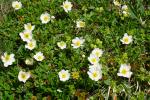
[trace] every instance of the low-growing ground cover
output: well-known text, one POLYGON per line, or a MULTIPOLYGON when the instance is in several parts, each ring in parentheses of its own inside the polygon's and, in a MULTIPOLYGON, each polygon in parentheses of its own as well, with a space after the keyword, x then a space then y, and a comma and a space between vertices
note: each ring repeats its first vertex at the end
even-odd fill
POLYGON ((106 0, 71 0, 67 1, 59 0, 22 0, 15 2, 10 0, 6 1, 1 1, 0 32, 0 53, 1 57, 0 64, 0 100, 30 100, 28 99, 37 100, 78 100, 102 100, 106 99, 121 100, 146 100, 150 99, 150 45, 150 20, 149 22, 150 14, 150 6, 149 0, 124 0, 120 1, 106 0))

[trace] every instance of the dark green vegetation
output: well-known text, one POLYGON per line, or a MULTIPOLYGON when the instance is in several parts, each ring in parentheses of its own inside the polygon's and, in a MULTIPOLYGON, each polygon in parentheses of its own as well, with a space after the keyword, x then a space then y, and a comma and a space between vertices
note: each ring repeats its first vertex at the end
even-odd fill
POLYGON ((72 11, 68 13, 65 12, 61 6, 64 0, 21 0, 23 8, 17 11, 13 11, 10 0, 8 5, 9 13, 2 9, 0 19, 0 54, 6 51, 10 53, 14 53, 16 61, 15 63, 7 68, 4 67, 2 62, 0 60, 0 100, 28 100, 36 97, 40 100, 43 98, 43 100, 49 99, 56 100, 70 100, 77 99, 84 100, 86 97, 95 100, 107 98, 118 98, 118 100, 128 99, 133 100, 146 100, 150 99, 150 36, 150 5, 149 0, 127 0, 121 1, 122 5, 126 4, 129 8, 130 15, 127 18, 119 14, 120 8, 114 5, 111 0, 70 0, 73 5, 72 11), (89 63, 87 58, 95 46, 104 50, 104 53, 100 61, 102 65, 103 77, 100 81, 96 82, 92 81, 87 75, 88 65, 89 63), (33 32, 33 36, 37 43, 37 47, 32 52, 24 48, 25 43, 20 38, 19 33, 24 30, 23 25, 30 22, 35 25, 35 29, 33 32), (70 71, 75 70, 80 71, 80 78, 77 80, 71 79, 65 82, 61 82, 58 77, 58 72, 63 69, 66 69, 70 71), (126 62, 131 63, 131 70, 133 73, 130 80, 117 76, 118 71, 120 67, 120 64, 126 62), (34 55, 36 51, 42 51, 46 58, 43 61, 39 63, 35 61, 33 66, 27 66, 24 62, 25 59, 34 55), (28 71, 31 70, 32 76, 25 84, 18 81, 18 74, 21 69, 28 71), (83 37, 85 41, 83 48, 75 49, 71 48, 71 40, 76 37, 83 37), (47 12, 55 16, 55 20, 46 24, 42 24, 40 20, 40 16, 43 12, 47 12), (128 45, 123 45, 120 41, 125 32, 133 36, 133 42, 128 45), (77 23, 73 22, 79 19, 82 19, 87 25, 83 28, 79 29, 75 28, 77 23), (68 49, 62 50, 57 47, 57 41, 66 41, 68 49), (60 88, 63 92, 60 93, 56 90, 60 88), (81 58, 84 53, 85 58, 81 58))

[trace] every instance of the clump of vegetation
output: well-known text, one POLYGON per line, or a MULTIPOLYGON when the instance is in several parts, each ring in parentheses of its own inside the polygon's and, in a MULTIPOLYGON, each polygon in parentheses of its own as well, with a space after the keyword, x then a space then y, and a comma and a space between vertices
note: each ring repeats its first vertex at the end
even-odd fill
POLYGON ((0 25, 0 52, 1 56, 0 65, 0 99, 4 100, 8 99, 11 100, 18 99, 29 100, 27 99, 35 100, 39 99, 48 100, 52 99, 53 100, 85 100, 87 99, 92 100, 107 99, 119 100, 123 99, 134 100, 141 100, 150 99, 150 56, 150 38, 149 31, 150 27, 149 23, 150 9, 148 0, 143 1, 143 0, 128 1, 118 0, 110 1, 112 0, 71 0, 67 1, 59 0, 23 0, 19 1, 10 1, 1 3, 1 9, 4 4, 9 10, 0 9, 2 14, 0 25))

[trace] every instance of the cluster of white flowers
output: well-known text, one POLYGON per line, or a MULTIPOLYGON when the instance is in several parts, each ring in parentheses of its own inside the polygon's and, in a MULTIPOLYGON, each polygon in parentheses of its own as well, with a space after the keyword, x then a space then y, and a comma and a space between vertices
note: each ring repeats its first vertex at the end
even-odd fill
POLYGON ((96 48, 91 52, 91 53, 89 57, 88 58, 88 59, 91 64, 95 64, 99 63, 99 57, 101 57, 103 53, 102 49, 96 48))
MULTIPOLYGON (((79 48, 79 47, 83 46, 83 44, 85 41, 86 40, 81 37, 79 38, 80 37, 75 37, 72 41, 72 42, 71 46, 75 49, 79 48)), ((66 47, 66 43, 63 41, 59 42, 57 42, 57 46, 61 49, 65 49, 66 47)))
POLYGON ((102 49, 96 48, 91 52, 91 53, 89 57, 88 58, 89 61, 92 65, 89 66, 89 71, 87 72, 89 76, 92 80, 97 81, 102 78, 102 74, 101 67, 103 65, 99 64, 99 59, 102 55, 103 53, 102 49))
MULTIPOLYGON (((81 37, 79 38, 80 37, 75 37, 72 41, 72 42, 71 46, 76 49, 77 48, 81 47, 81 45, 82 47, 85 40, 81 37)), ((62 8, 66 11, 64 12, 67 12, 68 14, 69 10, 70 12, 73 6, 74 5, 70 4, 72 3, 67 0, 66 1, 62 3, 64 4, 60 7, 64 7, 62 8)), ((76 26, 77 28, 81 28, 85 27, 85 22, 84 22, 80 20, 78 21, 76 21, 76 26)), ((61 49, 65 49, 66 47, 66 43, 63 41, 59 42, 57 42, 57 46, 61 49)))
MULTIPOLYGON (((6 52, 5 51, 4 55, 1 56, 2 62, 4 63, 4 67, 8 67, 8 66, 13 64, 13 62, 15 62, 14 54, 10 54, 10 55, 6 52)), ((20 81, 21 81, 25 83, 28 78, 30 77, 30 73, 28 72, 26 72, 20 71, 18 75, 19 82, 20 81)))
MULTIPOLYGON (((25 30, 19 34, 22 40, 26 42, 27 44, 26 43, 25 48, 30 49, 28 50, 33 50, 36 46, 36 40, 34 39, 33 38, 32 30, 33 31, 35 27, 35 25, 31 25, 31 23, 26 23, 28 24, 24 24, 24 28, 25 30)), ((30 72, 26 72, 20 71, 18 75, 19 82, 20 81, 21 81, 25 83, 30 77, 31 76, 30 72)), ((38 52, 32 57, 38 61, 42 61, 44 58, 43 54, 44 53, 38 52)), ((28 65, 33 65, 33 59, 31 58, 27 59, 26 58, 25 63, 28 65)))
MULTIPOLYGON (((71 46, 76 49, 77 48, 81 47, 81 45, 82 47, 85 40, 81 37, 82 38, 77 37, 73 39, 72 42, 71 46)), ((70 74, 68 70, 63 70, 65 69, 61 70, 58 74, 61 82, 62 81, 64 82, 68 80, 69 80, 70 76, 70 74)), ((63 41, 59 42, 58 41, 57 46, 61 49, 65 49, 66 47, 66 43, 63 41)))
MULTIPOLYGON (((33 50, 36 46, 36 41, 37 40, 33 39, 32 31, 34 30, 35 26, 36 25, 31 25, 31 23, 26 23, 28 24, 24 24, 24 28, 25 30, 19 34, 22 40, 28 43, 25 45, 25 49, 26 48, 30 50, 33 50)), ((40 52, 38 52, 33 56, 35 60, 40 61, 42 61, 44 58, 43 53, 39 51, 40 52)), ((27 60, 25 61, 28 66, 27 60)))
POLYGON ((33 38, 32 30, 33 31, 35 27, 35 25, 31 25, 31 23, 26 23, 28 24, 24 24, 24 28, 25 30, 19 34, 22 40, 28 43, 25 45, 25 49, 26 48, 30 50, 33 50, 36 46, 36 42, 33 38))
POLYGON ((122 12, 124 16, 128 16, 129 14, 129 10, 127 5, 123 5, 121 9, 122 9, 122 12))
MULTIPOLYGON (((36 40, 34 39, 33 38, 32 30, 33 31, 35 27, 35 25, 31 25, 31 23, 26 23, 28 24, 24 24, 24 31, 20 33, 19 34, 22 40, 26 42, 27 44, 25 46, 26 49, 33 50, 36 46, 36 40)), ((4 63, 4 66, 7 67, 9 65, 13 65, 11 64, 15 61, 14 57, 14 54, 11 54, 9 55, 5 52, 3 56, 1 58, 4 63)), ((26 72, 20 71, 18 75, 19 82, 20 81, 21 81, 25 83, 27 79, 28 80, 29 79, 31 75, 30 72, 26 72)), ((56 17, 52 16, 51 16, 47 13, 43 13, 45 14, 42 14, 40 18, 43 24, 45 24, 49 22, 51 17, 53 19, 56 17)), ((40 51, 36 53, 33 57, 34 59, 38 61, 42 61, 45 57, 44 58, 42 51, 41 53, 40 51)), ((16 10, 18 10, 22 8, 22 6, 21 2, 17 1, 13 1, 15 2, 12 2, 12 7, 16 10)), ((29 58, 25 60, 25 63, 28 65, 33 65, 33 59, 31 58, 29 58)))
MULTIPOLYGON (((130 78, 132 74, 131 70, 130 72, 131 66, 128 64, 121 64, 121 66, 119 70, 119 73, 117 73, 118 76, 127 77, 125 78, 130 78)), ((129 44, 133 41, 132 36, 131 36, 126 33, 125 33, 122 39, 119 40, 123 43, 121 44, 129 44)))
MULTIPOLYGON (((101 79, 102 77, 102 69, 101 71, 102 66, 103 65, 99 64, 100 57, 102 56, 103 52, 103 50, 98 48, 94 48, 96 49, 93 49, 89 57, 88 58, 89 63, 90 61, 89 70, 87 73, 89 76, 89 78, 95 81, 97 81, 101 79)), ((27 43, 25 46, 26 49, 33 50, 36 46, 36 41, 33 37, 32 31, 34 30, 35 26, 36 25, 31 25, 31 23, 26 23, 28 24, 24 24, 24 31, 19 34, 22 40, 26 42, 27 43)), ((132 74, 132 73, 130 70, 131 68, 129 64, 121 64, 121 66, 118 73, 116 74, 119 76, 130 78, 132 74)), ((10 54, 10 56, 6 51, 2 57, 1 55, 2 62, 3 62, 5 67, 9 67, 8 66, 13 64, 13 62, 15 62, 14 54, 10 54)), ((85 41, 86 40, 81 37, 74 37, 76 38, 72 39, 72 43, 71 46, 75 49, 76 49, 83 46, 83 44, 85 41)), ((56 18, 48 13, 46 12, 42 14, 41 13, 40 19, 42 24, 46 24, 50 21, 51 21, 56 18)), ((64 81, 62 82, 69 80, 70 76, 70 74, 68 70, 65 70, 63 69, 58 73, 60 81, 64 81)), ((21 70, 18 75, 19 82, 20 81, 21 81, 25 83, 31 76, 31 73, 29 72, 25 72, 21 70)), ((63 8, 66 13, 67 11, 67 13, 71 11, 73 6, 72 3, 67 0, 66 0, 61 7, 63 8)), ((115 5, 121 7, 121 9, 123 14, 126 16, 129 14, 127 5, 123 5, 122 8, 121 5, 117 0, 115 0, 113 1, 114 5, 115 5)), ((124 44, 130 44, 133 40, 132 41, 132 36, 130 36, 126 33, 125 33, 123 38, 119 40, 124 44)), ((41 61, 45 58, 42 52, 38 51, 33 57, 35 60, 40 62, 41 61)), ((22 6, 21 2, 17 1, 13 1, 15 2, 12 2, 12 7, 16 10, 18 10, 22 8, 22 6)), ((85 22, 81 20, 77 20, 79 21, 76 21, 76 26, 77 28, 81 28, 85 27, 85 22)), ((67 44, 63 41, 59 41, 61 42, 57 42, 57 46, 61 49, 65 49, 67 46, 67 44)), ((31 58, 29 58, 25 60, 25 63, 28 65, 33 65, 33 59, 31 58)), ((79 75, 76 72, 77 76, 79 75)), ((84 55, 83 57, 85 57, 84 55)))
POLYGON ((129 10, 127 5, 125 5, 121 6, 121 3, 117 0, 113 0, 114 5, 120 7, 122 12, 122 13, 125 17, 129 15, 129 10))

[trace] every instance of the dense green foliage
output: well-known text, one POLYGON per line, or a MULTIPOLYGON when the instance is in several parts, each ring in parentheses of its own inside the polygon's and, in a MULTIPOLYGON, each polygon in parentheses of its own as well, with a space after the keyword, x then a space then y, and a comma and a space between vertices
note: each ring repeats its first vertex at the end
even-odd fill
MULTIPOLYGON (((74 6, 71 11, 67 13, 64 10, 61 6, 63 4, 63 0, 21 0, 23 8, 17 11, 13 11, 13 8, 7 15, 3 15, 3 19, 0 23, 0 53, 2 56, 3 52, 14 53, 16 59, 15 63, 7 68, 3 66, 3 62, 0 60, 0 100, 24 100, 35 99, 44 100, 48 99, 57 100, 71 100, 76 99, 83 100, 87 98, 91 100, 114 98, 116 97, 120 100, 126 99, 135 100, 139 100, 150 99, 150 35, 150 23, 149 25, 150 11, 149 0, 124 0, 119 3, 128 5, 130 14, 127 16, 120 15, 120 8, 114 5, 112 0, 70 0, 74 6), (90 79, 87 73, 88 69, 89 63, 87 58, 95 47, 101 48, 104 52, 103 56, 99 59, 102 66, 102 72, 103 74, 102 79, 96 82, 90 79), (33 36, 37 43, 37 47, 31 51, 24 47, 25 43, 21 39, 19 35, 24 29, 23 25, 29 22, 36 26, 33 32, 33 36), (61 82, 57 73, 63 69, 67 69, 71 72, 76 70, 80 73, 80 77, 77 79, 71 79, 65 82, 61 82), (121 63, 130 63, 133 74, 130 79, 117 76, 117 74, 121 63), (26 58, 33 57, 36 51, 42 51, 45 57, 45 59, 41 62, 34 61, 34 65, 30 66, 26 65, 24 61, 26 58), (32 75, 26 83, 20 82, 18 79, 19 70, 30 71, 32 75), (55 16, 55 19, 47 24, 42 24, 40 20, 40 15, 45 12, 47 12, 55 16), (71 44, 74 37, 83 37, 85 40, 84 46, 77 49, 72 48, 71 44), (127 33, 133 37, 133 43, 126 45, 121 43, 120 39, 123 37, 124 33, 127 33), (65 41, 67 44, 67 49, 61 50, 56 43, 61 41, 65 41), (84 28, 76 28, 76 21, 82 19, 86 24, 84 28), (58 93, 57 89, 63 90, 58 93)), ((11 7, 11 1, 9 6, 11 7)))

